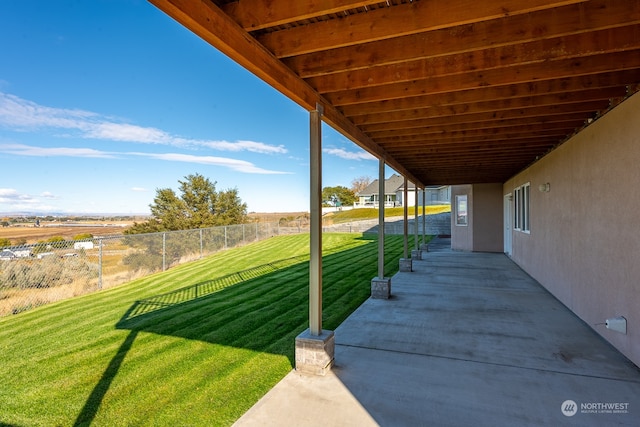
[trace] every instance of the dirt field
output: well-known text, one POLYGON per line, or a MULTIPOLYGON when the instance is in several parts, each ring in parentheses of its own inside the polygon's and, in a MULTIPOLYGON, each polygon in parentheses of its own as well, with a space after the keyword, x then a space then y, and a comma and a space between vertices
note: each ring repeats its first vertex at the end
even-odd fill
MULTIPOLYGON (((0 227, 0 238, 9 238, 13 244, 26 239, 27 245, 44 241, 52 237, 61 236, 66 240, 74 240, 74 237, 80 234, 90 233, 93 237, 122 235, 128 226, 132 225, 134 221, 110 221, 103 223, 92 221, 93 222, 84 224, 80 222, 76 223, 72 226, 68 226, 63 223, 52 223, 42 222, 38 228, 33 224, 22 224, 14 226, 4 227, 0 227)), ((295 213, 252 213, 248 215, 251 222, 277 222, 284 218, 293 220, 304 217, 308 213, 300 212, 295 213)))
POLYGON ((40 242, 56 236, 61 236, 66 240, 73 240, 76 235, 88 233, 96 237, 101 236, 122 235, 124 231, 131 223, 127 222, 118 223, 110 222, 103 225, 94 223, 83 226, 79 225, 73 226, 52 226, 49 224, 44 224, 39 227, 32 226, 18 226, 0 227, 0 238, 9 238, 13 243, 25 239, 27 244, 31 244, 40 242))

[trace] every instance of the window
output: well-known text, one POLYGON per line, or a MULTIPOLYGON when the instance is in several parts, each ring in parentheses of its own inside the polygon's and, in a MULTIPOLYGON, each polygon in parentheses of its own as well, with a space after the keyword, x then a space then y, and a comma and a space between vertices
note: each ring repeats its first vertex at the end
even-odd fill
POLYGON ((514 191, 514 222, 513 222, 515 231, 516 230, 521 230, 521 224, 520 220, 521 216, 520 212, 521 202, 520 203, 521 197, 521 188, 516 188, 514 191))
POLYGON ((514 229, 520 231, 528 233, 530 232, 530 183, 527 183, 514 190, 514 229))
POLYGON ((467 226, 468 224, 467 195, 456 195, 456 226, 467 226))

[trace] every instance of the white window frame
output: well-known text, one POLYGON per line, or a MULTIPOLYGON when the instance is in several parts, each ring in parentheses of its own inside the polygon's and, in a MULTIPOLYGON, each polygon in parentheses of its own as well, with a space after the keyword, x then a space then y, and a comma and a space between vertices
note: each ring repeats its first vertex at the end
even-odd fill
POLYGON ((468 226, 469 219, 468 200, 468 195, 456 195, 455 198, 456 203, 455 204, 455 216, 456 214, 455 223, 456 226, 468 226), (464 222, 461 222, 461 218, 464 218, 464 222), (461 209, 462 205, 465 208, 461 209), (462 214, 460 213, 462 210, 462 214))
POLYGON ((513 229, 524 233, 530 234, 530 182, 528 182, 514 189, 514 207, 513 212, 514 218, 514 224, 513 229))

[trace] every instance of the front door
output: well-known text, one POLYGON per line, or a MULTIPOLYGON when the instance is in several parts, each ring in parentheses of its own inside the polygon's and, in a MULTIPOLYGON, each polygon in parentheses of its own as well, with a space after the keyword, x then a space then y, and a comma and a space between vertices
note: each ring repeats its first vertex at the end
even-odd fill
POLYGON ((503 214, 504 222, 504 228, 503 232, 504 238, 504 253, 510 256, 512 251, 512 222, 511 203, 512 195, 508 194, 504 196, 504 210, 503 214))

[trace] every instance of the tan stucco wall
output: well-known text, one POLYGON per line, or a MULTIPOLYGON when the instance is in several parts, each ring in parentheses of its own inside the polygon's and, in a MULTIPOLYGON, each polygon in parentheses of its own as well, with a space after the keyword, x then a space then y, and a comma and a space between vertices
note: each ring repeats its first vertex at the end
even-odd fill
POLYGON ((452 220, 452 237, 451 242, 453 250, 485 252, 503 252, 502 192, 503 184, 496 184, 481 184, 452 186, 451 194, 452 220), (468 195, 468 226, 456 226, 456 195, 468 195))
POLYGON ((503 185, 499 183, 497 184, 473 184, 474 203, 472 208, 474 219, 474 226, 472 230, 473 236, 473 251, 482 252, 503 252, 504 248, 503 235, 503 195, 502 193, 503 185))
POLYGON ((640 366, 640 226, 637 222, 640 212, 640 94, 636 94, 579 133, 529 168, 505 183, 502 194, 513 193, 514 188, 527 182, 531 183, 530 234, 513 231, 512 259, 580 317, 636 364, 640 366), (595 324, 618 315, 627 317, 628 334, 624 335, 595 324), (550 182, 550 191, 544 194, 538 190, 539 184, 550 182))
POLYGON ((468 251, 473 251, 473 214, 469 207, 468 217, 468 226, 460 226, 456 225, 456 211, 456 195, 467 195, 468 207, 473 206, 473 194, 471 185, 458 185, 456 186, 452 186, 451 193, 451 244, 453 250, 468 251))

